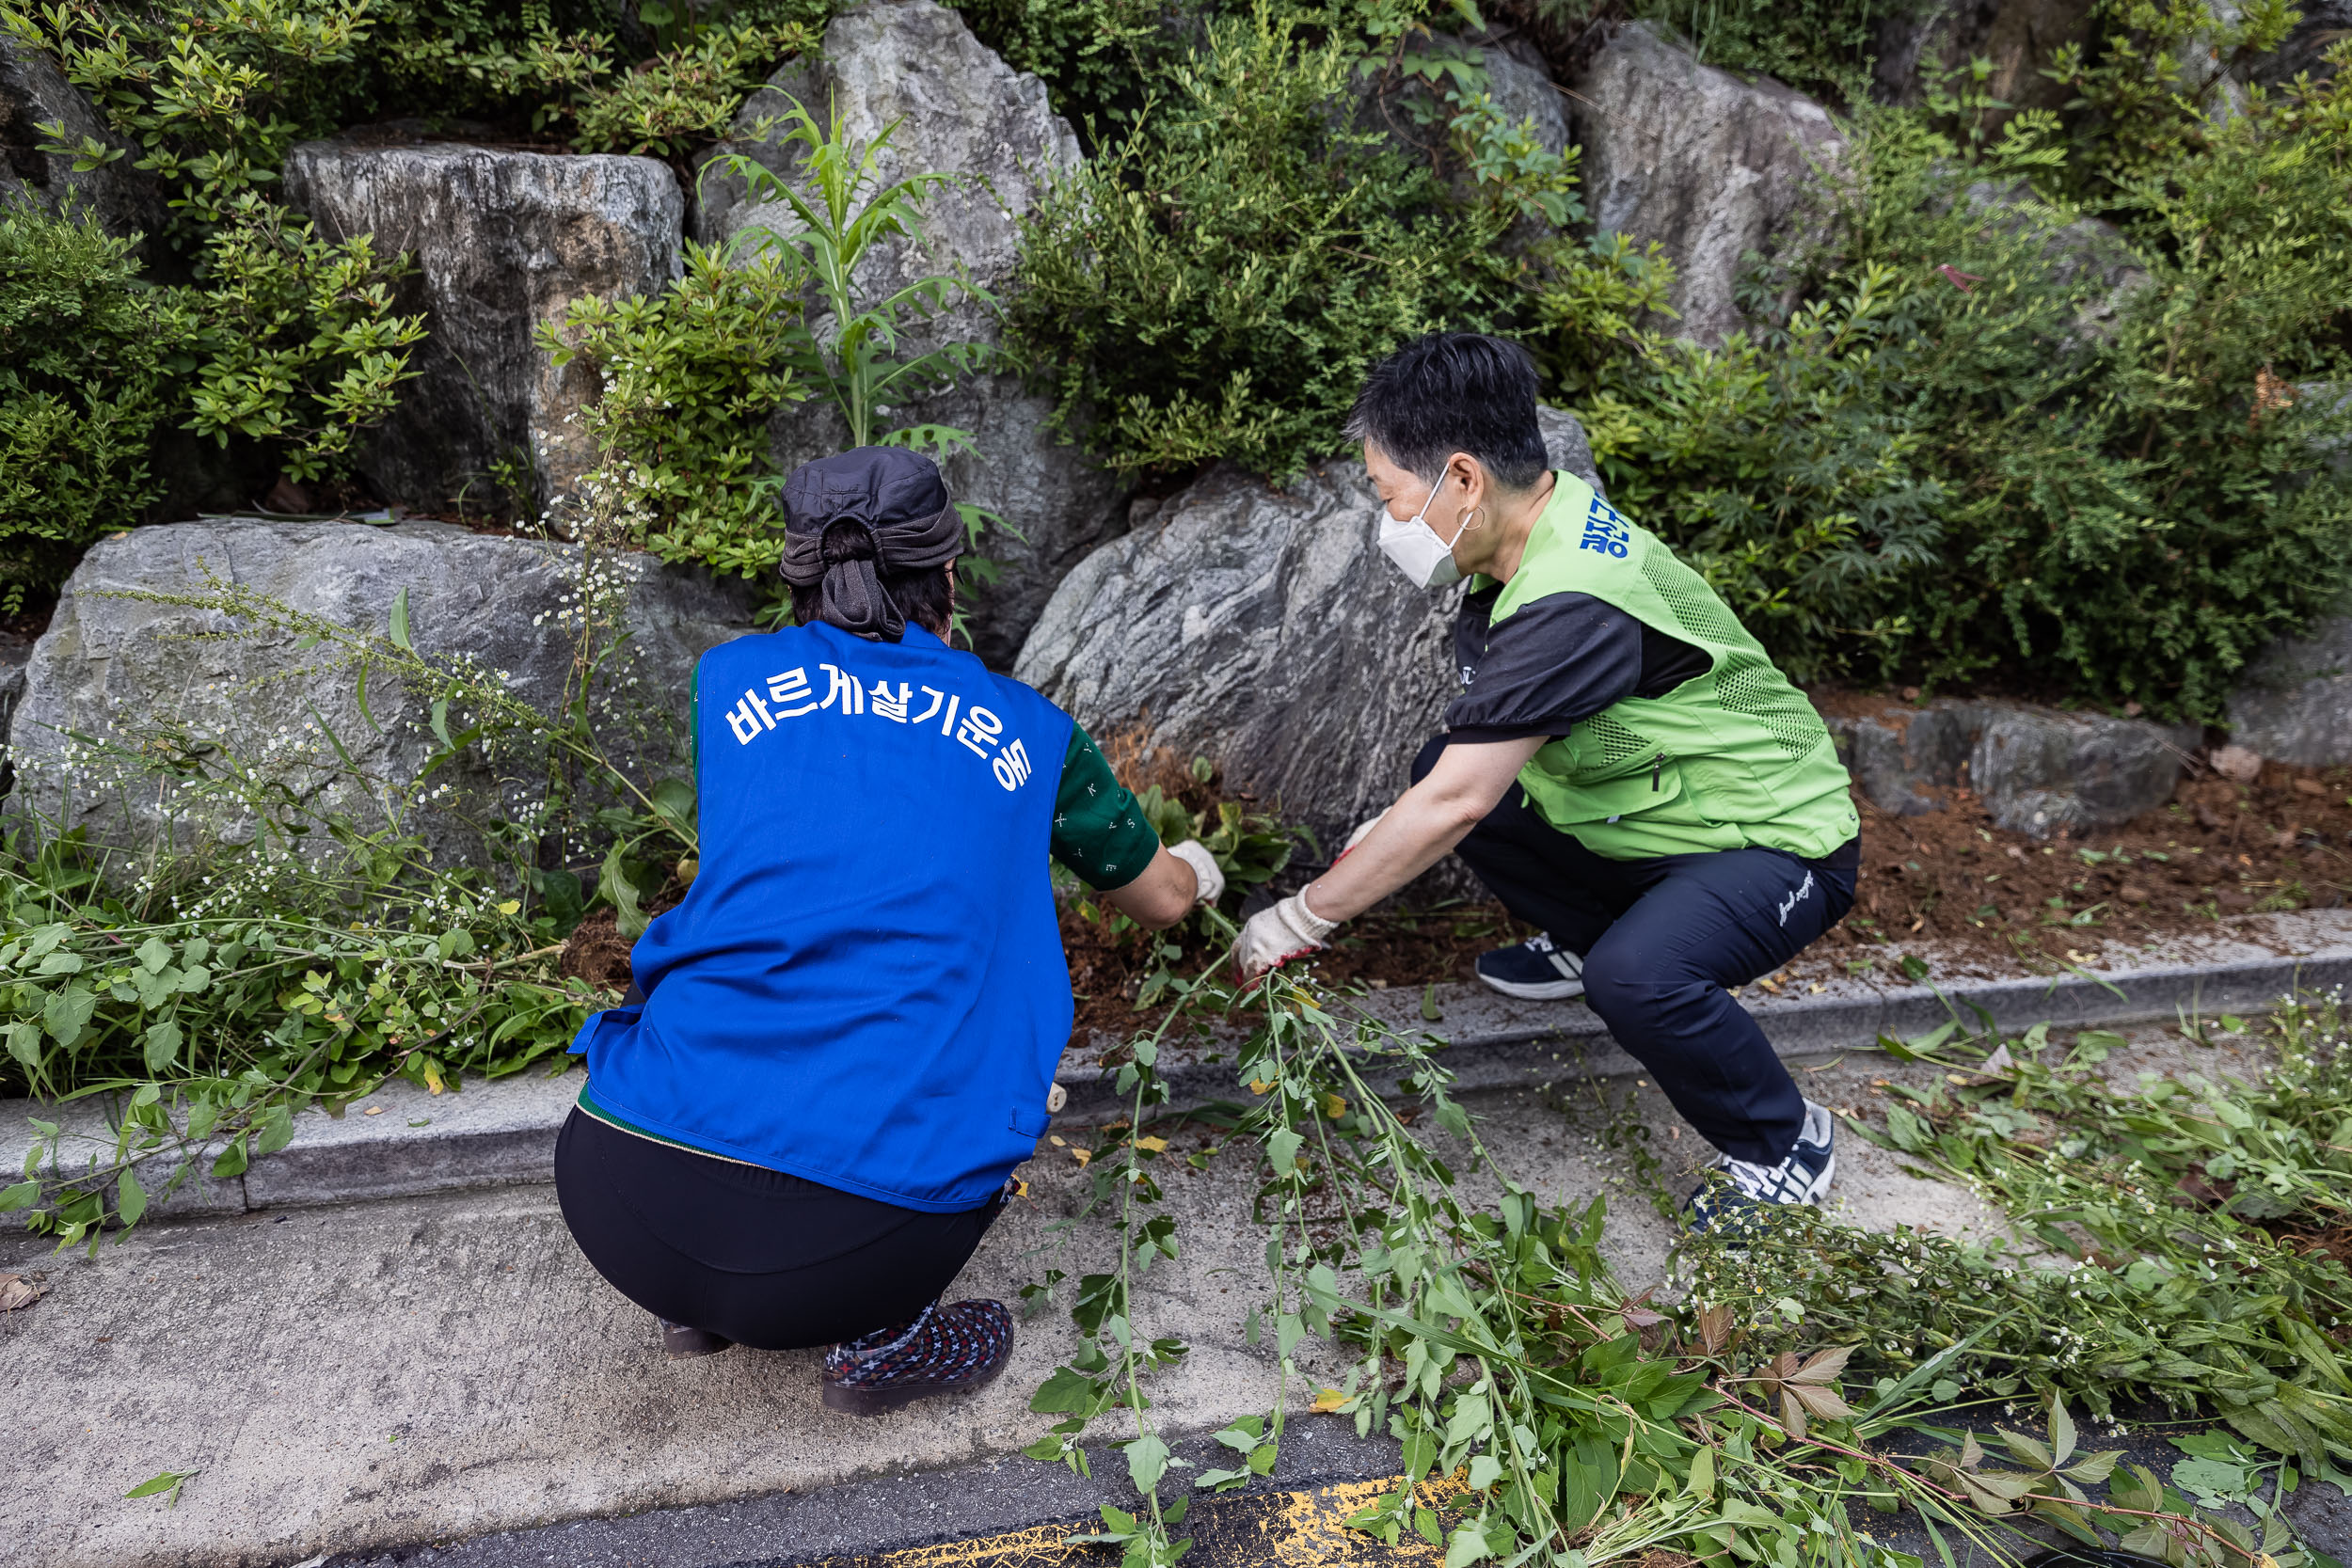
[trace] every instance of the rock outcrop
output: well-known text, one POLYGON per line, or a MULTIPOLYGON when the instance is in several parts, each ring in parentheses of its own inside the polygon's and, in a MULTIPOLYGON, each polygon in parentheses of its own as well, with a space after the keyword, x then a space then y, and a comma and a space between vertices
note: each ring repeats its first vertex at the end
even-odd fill
POLYGON ((1576 84, 1576 125, 1583 150, 1581 170, 1587 209, 1595 228, 1661 244, 1677 270, 1671 303, 1679 316, 1677 334, 1712 345, 1744 325, 1734 289, 1747 251, 1768 249, 1801 215, 1804 187, 1819 181, 1814 166, 1835 166, 1844 147, 1827 113, 1815 102, 1767 77, 1750 82, 1705 65, 1643 23, 1621 27, 1576 84))
POLYGON ((2233 74, 2243 81, 2274 88, 2307 73, 2317 81, 2335 74, 2324 57, 2329 46, 2352 34, 2352 0, 2298 0, 2300 19, 2278 50, 2240 61, 2233 67, 2233 74))
POLYGON ((429 336, 411 362, 419 376, 403 389, 398 409, 368 443, 358 466, 387 500, 422 507, 491 492, 495 467, 519 467, 534 478, 543 506, 569 494, 596 459, 593 443, 572 415, 596 395, 596 373, 581 359, 559 371, 533 342, 533 331, 585 295, 622 296, 657 291, 679 276, 684 200, 671 169, 654 158, 521 152, 454 144, 387 144, 372 138, 307 143, 292 150, 284 174, 287 198, 332 238, 373 233, 379 254, 413 253, 419 269, 403 291, 402 309, 424 311, 429 336))
POLYGON ((2069 87, 2043 74, 2059 46, 2089 42, 2094 0, 1932 0, 1884 17, 1874 40, 1874 92, 1883 102, 1913 105, 1925 101, 1927 83, 1924 71, 1963 68, 1979 55, 1992 61, 1993 71, 1980 89, 2009 106, 1994 122, 2022 108, 2061 109, 2073 94, 2069 87))
POLYGON ((1882 810, 1907 816, 1946 808, 1953 790, 1965 786, 1980 799, 1998 826, 2037 837, 2125 823, 2170 800, 2185 760, 2202 737, 2194 725, 2169 727, 2143 721, 2082 715, 2017 703, 1950 701, 1917 707, 1894 704, 1879 714, 1829 719, 1830 727, 1863 792, 1882 810))
MULTIPOLYGON (((1358 821, 1388 805, 1406 784, 1409 764, 1454 690, 1449 633, 1459 590, 1433 594, 1412 587, 1379 556, 1374 541, 1377 499, 1355 459, 1327 463, 1282 490, 1224 465, 1161 506, 1140 528, 1095 550, 1060 584, 1024 649, 1014 673, 1071 711, 1100 738, 1125 732, 1222 768, 1225 785, 1311 827, 1327 848, 1358 821)), ((1548 409, 1544 422, 1554 463, 1593 477, 1581 426, 1567 414, 1548 409)))
POLYGON ((134 167, 135 149, 110 129, 92 104, 66 78, 47 54, 0 32, 0 208, 23 204, 55 214, 69 208, 87 214, 117 238, 156 234, 168 215, 161 188, 151 176, 134 167), (125 154, 88 171, 76 172, 72 155, 41 151, 51 135, 39 127, 54 123, 63 131, 62 145, 76 146, 88 139, 114 147, 125 154))
MULTIPOLYGON (((820 115, 830 101, 848 136, 869 143, 896 124, 878 165, 882 180, 943 171, 967 178, 925 198, 919 235, 876 247, 854 277, 869 299, 881 297, 928 275, 961 275, 991 294, 1011 282, 1020 250, 1019 218, 1032 209, 1045 182, 1082 160, 1075 135, 1050 107, 1045 86, 1034 75, 1015 71, 977 40, 957 13, 926 0, 862 0, 835 15, 826 30, 822 69, 790 65, 745 104, 728 148, 783 172, 789 162, 759 139, 758 121, 782 110, 788 93, 820 115)), ((999 579, 976 595, 975 647, 994 667, 1009 665, 1056 585, 1073 564, 1121 527, 1125 486, 1045 427, 1051 405, 1007 374, 985 374, 891 411, 892 425, 938 424, 968 431, 976 447, 944 465, 954 496, 1001 516, 1009 528, 993 531, 981 548, 1000 568, 999 579)), ((716 176, 704 181, 696 214, 697 235, 712 244, 787 220, 782 206, 749 203, 740 182, 716 176)), ((839 449, 847 431, 831 406, 813 401, 783 409, 771 423, 776 461, 784 468, 839 449)), ((993 307, 969 297, 903 341, 902 356, 945 341, 1001 341, 993 307)))
MULTIPOLYGON (((271 630, 240 637, 222 613, 158 597, 207 593, 207 574, 339 625, 381 633, 403 589, 413 646, 434 660, 464 659, 539 713, 560 712, 575 657, 581 555, 577 547, 481 535, 445 524, 415 522, 392 526, 230 519, 138 528, 96 545, 72 577, 24 673, 8 747, 17 780, 8 809, 62 829, 87 828, 94 841, 131 847, 248 840, 254 820, 233 801, 126 764, 118 752, 163 742, 188 773, 215 776, 230 758, 283 785, 315 816, 342 813, 366 828, 384 822, 383 802, 413 781, 433 745, 425 701, 380 673, 362 689, 329 644, 306 649, 296 635, 271 630)), ((707 649, 749 629, 753 604, 739 583, 633 555, 598 560, 629 638, 596 691, 610 750, 649 777, 686 769, 683 719, 694 663, 707 649)), ((485 822, 526 820, 536 800, 528 795, 495 796, 487 773, 453 768, 435 776, 436 794, 403 816, 441 861, 479 860, 485 822)))
POLYGON ((2263 756, 2299 766, 2329 767, 2352 763, 2352 612, 2322 619, 2307 638, 2275 643, 2249 668, 2246 680, 2230 701, 2230 721, 2233 741, 2263 756))

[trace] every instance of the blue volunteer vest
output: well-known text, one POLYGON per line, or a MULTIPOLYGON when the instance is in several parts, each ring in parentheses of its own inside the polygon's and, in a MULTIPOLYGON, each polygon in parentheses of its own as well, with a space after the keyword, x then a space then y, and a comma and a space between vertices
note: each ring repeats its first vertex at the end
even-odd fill
POLYGON ((703 656, 697 676, 700 867, 684 902, 654 921, 633 950, 633 973, 647 1001, 592 1018, 571 1048, 586 1053, 595 1099, 616 1117, 692 1147, 917 1211, 958 1212, 990 1199, 1047 1128, 1046 1100, 1074 1011, 1047 869, 1054 804, 1073 721, 1042 697, 911 624, 899 644, 868 641, 822 624, 730 641, 703 656))

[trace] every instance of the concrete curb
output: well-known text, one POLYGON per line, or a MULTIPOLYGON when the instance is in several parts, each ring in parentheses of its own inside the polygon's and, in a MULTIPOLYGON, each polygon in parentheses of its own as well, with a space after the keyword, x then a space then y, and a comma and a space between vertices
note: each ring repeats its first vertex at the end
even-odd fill
MULTIPOLYGON (((1955 1017, 2017 1031, 2042 1020, 2066 1028, 2166 1020, 2180 1012, 2263 1011, 2289 991, 2352 985, 2352 911, 2248 918, 2227 935, 2155 951, 2113 955, 2104 971, 1887 987, 1846 975, 1788 982, 1784 996, 1752 991, 1741 999, 1783 1056, 1803 1057, 1873 1047, 1882 1036, 1914 1037, 1955 1017)), ((193 1180, 150 1208, 174 1218, 373 1200, 551 1180, 554 1140, 582 1081, 569 1071, 551 1077, 536 1071, 434 1097, 402 1080, 387 1085, 339 1118, 306 1114, 286 1148, 255 1161, 242 1178, 193 1180)), ((1582 1002, 1521 1003, 1471 985, 1444 985, 1427 991, 1428 1020, 1422 996, 1394 990, 1364 998, 1364 1013, 1397 1027, 1425 1030, 1446 1043, 1441 1058, 1465 1090, 1522 1087, 1569 1077, 1626 1075, 1641 1070, 1582 1002)), ((1237 1098, 1232 1036, 1191 1039, 1165 1048, 1160 1065, 1180 1106, 1237 1098)), ((1094 1048, 1068 1053, 1057 1077, 1067 1093, 1063 1125, 1100 1124, 1124 1110, 1100 1037, 1094 1048)), ((22 1169, 30 1144, 26 1117, 44 1114, 34 1101, 0 1101, 0 1168, 22 1169)), ((107 1107, 92 1100, 52 1114, 93 1153, 114 1144, 107 1107)))

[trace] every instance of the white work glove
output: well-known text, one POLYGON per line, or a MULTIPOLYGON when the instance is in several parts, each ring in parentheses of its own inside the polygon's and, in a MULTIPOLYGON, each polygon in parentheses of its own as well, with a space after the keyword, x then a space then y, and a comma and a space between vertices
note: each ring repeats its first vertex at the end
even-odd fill
POLYGON ((1325 939, 1340 923, 1318 916, 1308 907, 1303 890, 1251 916, 1244 927, 1235 948, 1235 962, 1244 982, 1254 978, 1291 959, 1326 947, 1325 939))
POLYGON ((1169 847, 1168 852, 1188 865, 1196 875, 1198 889, 1194 902, 1196 907, 1213 904, 1222 896, 1226 887, 1225 876, 1211 852, 1198 839, 1184 841, 1169 847))
POLYGON ((1346 838, 1340 855, 1334 860, 1342 859, 1360 844, 1385 817, 1391 808, 1385 808, 1382 812, 1357 826, 1346 838))

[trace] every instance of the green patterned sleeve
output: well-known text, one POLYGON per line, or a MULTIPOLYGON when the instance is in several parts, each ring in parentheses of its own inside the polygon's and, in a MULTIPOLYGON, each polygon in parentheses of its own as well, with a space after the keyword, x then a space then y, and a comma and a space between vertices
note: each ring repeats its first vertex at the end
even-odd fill
POLYGON ((1160 848, 1160 840, 1132 794, 1117 779, 1089 735, 1073 723, 1057 798, 1050 847, 1054 857, 1092 888, 1104 892, 1126 885, 1143 873, 1160 848))

